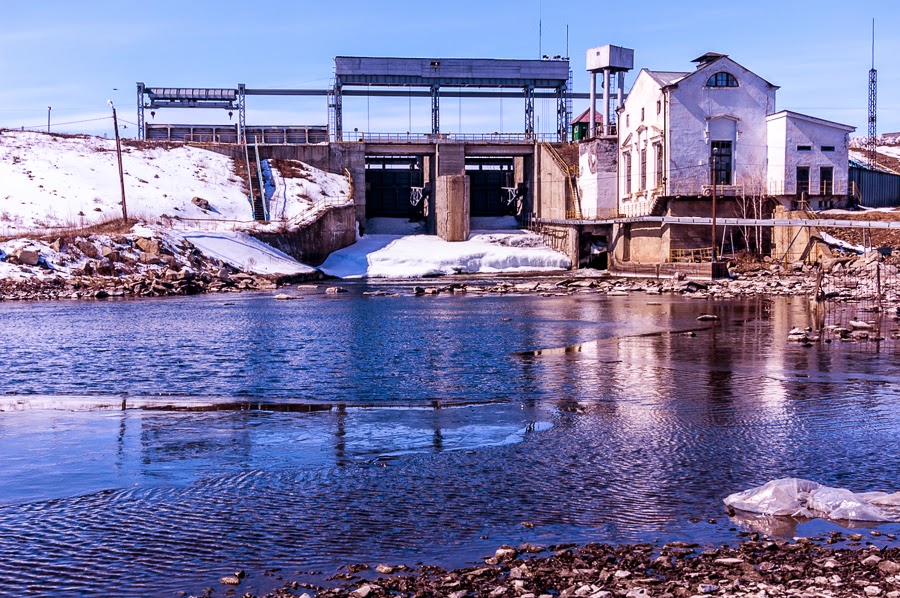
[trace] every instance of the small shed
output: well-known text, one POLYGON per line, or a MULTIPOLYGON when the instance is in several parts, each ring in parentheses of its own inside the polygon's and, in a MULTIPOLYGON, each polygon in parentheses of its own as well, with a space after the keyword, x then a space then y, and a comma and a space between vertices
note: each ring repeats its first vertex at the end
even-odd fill
MULTIPOLYGON (((586 109, 583 113, 571 122, 572 141, 582 141, 589 138, 590 122, 590 109, 586 109)), ((596 130, 602 130, 603 116, 600 111, 595 111, 596 130)))

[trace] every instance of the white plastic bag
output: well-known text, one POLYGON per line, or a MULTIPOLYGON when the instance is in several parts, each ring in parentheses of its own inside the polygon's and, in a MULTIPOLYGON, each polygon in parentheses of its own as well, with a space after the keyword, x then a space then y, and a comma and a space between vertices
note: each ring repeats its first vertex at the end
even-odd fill
POLYGON ((805 507, 809 492, 819 487, 818 483, 798 478, 785 478, 771 481, 759 487, 733 494, 723 500, 726 505, 738 510, 769 515, 807 517, 813 517, 805 507))
POLYGON ((807 507, 811 511, 827 519, 840 520, 863 521, 881 522, 890 520, 880 509, 863 498, 846 489, 821 486, 809 493, 807 507))

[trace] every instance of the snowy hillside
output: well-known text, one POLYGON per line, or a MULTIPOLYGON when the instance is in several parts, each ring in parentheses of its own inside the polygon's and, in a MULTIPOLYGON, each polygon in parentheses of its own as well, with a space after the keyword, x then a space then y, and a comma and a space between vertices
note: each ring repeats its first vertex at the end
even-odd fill
MULTIPOLYGON (((140 223, 117 234, 94 233, 86 239, 80 228, 121 219, 119 175, 114 141, 95 137, 50 135, 32 132, 0 131, 0 237, 10 237, 0 243, 0 282, 51 281, 58 277, 75 286, 64 294, 77 294, 81 278, 95 275, 135 279, 130 286, 171 270, 192 269, 205 274, 202 287, 207 289, 222 267, 256 275, 313 275, 315 270, 244 233, 287 231, 313 221, 327 207, 352 203, 350 179, 293 160, 266 160, 263 166, 271 222, 255 223, 241 170, 231 158, 196 147, 129 142, 123 146, 123 165, 128 216, 140 223), (141 248, 154 242, 167 249, 162 256, 141 248)), ((372 219, 369 233, 356 244, 332 255, 320 270, 335 277, 415 277, 463 273, 562 270, 572 266, 566 257, 544 245, 540 236, 515 230, 516 219, 511 218, 473 219, 474 233, 467 242, 449 243, 425 233, 423 223, 411 224, 402 219, 372 219)), ((145 285, 139 293, 163 293, 159 286, 145 285)), ((136 292, 111 287, 103 293, 136 292)))
MULTIPOLYGON (((32 132, 0 131, 0 235, 13 235, 61 227, 82 227, 121 216, 121 197, 114 141, 95 137, 66 137, 32 132)), ((179 228, 210 227, 251 230, 261 228, 253 219, 244 180, 236 175, 232 159, 200 148, 181 146, 167 148, 148 145, 142 149, 132 142, 122 146, 126 201, 129 217, 154 222, 164 215, 180 219, 179 228), (195 197, 208 201, 208 210, 191 202, 195 197)), ((350 184, 346 177, 328 173, 293 161, 296 179, 269 168, 274 185, 269 184, 270 209, 274 222, 268 228, 301 223, 326 201, 333 204, 349 203, 350 184)))

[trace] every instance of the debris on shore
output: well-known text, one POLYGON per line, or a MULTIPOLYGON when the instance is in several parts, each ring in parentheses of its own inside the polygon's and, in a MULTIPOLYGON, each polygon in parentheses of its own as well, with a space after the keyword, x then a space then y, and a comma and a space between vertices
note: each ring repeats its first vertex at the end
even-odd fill
MULTIPOLYGON (((395 574, 348 580, 341 587, 329 588, 293 581, 264 596, 268 598, 282 598, 302 596, 322 598, 444 597, 453 598, 509 597, 526 598, 643 598, 684 598, 694 596, 766 597, 770 596, 825 597, 900 597, 900 548, 863 545, 863 535, 855 534, 845 538, 838 532, 832 532, 825 543, 849 540, 850 548, 836 549, 830 546, 822 546, 807 538, 798 538, 793 541, 762 539, 757 533, 736 547, 703 548, 694 543, 674 542, 661 546, 646 544, 615 546, 604 544, 549 547, 552 554, 537 556, 529 553, 529 547, 500 547, 495 555, 485 559, 485 565, 449 571, 433 566, 423 566, 411 571, 405 568, 395 568, 395 574)), ((254 598, 254 594, 246 593, 243 598, 254 598)))

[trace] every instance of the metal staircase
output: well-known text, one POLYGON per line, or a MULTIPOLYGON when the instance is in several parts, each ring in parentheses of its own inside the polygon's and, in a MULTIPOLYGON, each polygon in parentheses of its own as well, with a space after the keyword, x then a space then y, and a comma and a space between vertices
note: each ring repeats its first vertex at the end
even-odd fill
POLYGON ((269 219, 268 209, 265 201, 265 188, 258 145, 254 143, 253 145, 247 144, 244 145, 247 169, 248 185, 254 220, 263 222, 267 222, 269 219))
MULTIPOLYGON (((577 178, 578 174, 577 166, 570 166, 562 157, 551 144, 544 142, 543 146, 551 156, 566 178, 567 183, 574 205, 574 210, 571 215, 572 219, 580 220, 584 217, 581 204, 581 198, 578 192, 577 178)), ((566 217, 569 218, 569 213, 566 217)))

